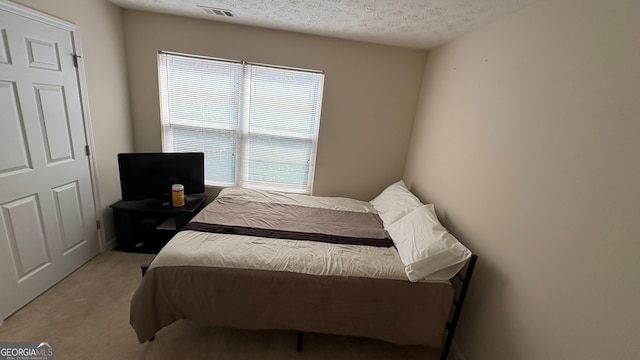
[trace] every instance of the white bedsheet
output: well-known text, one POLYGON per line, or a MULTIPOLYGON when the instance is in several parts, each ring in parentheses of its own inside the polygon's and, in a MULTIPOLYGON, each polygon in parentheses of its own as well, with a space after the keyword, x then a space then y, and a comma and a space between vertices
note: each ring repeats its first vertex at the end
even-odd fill
POLYGON ((321 242, 278 239, 225 234, 205 233, 190 231, 181 231, 162 249, 150 267, 169 266, 205 266, 229 268, 255 269, 292 272, 317 275, 351 276, 389 279, 408 280, 395 247, 385 248, 366 246, 333 244, 321 242))

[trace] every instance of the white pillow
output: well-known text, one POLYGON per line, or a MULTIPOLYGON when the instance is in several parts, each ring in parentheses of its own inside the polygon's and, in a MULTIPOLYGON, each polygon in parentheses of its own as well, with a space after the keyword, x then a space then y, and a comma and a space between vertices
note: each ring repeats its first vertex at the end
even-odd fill
POLYGON ((423 205, 421 201, 412 193, 408 189, 402 179, 401 180, 389 186, 370 202, 378 212, 378 214, 382 220, 385 228, 386 229, 393 223, 417 208, 423 205))
POLYGON ((471 252, 443 227, 437 219, 433 204, 429 204, 420 207, 390 225, 387 230, 397 249, 401 260, 405 266, 405 271, 410 281, 415 282, 423 279, 434 280, 448 280, 463 267, 466 260, 471 256, 471 252))

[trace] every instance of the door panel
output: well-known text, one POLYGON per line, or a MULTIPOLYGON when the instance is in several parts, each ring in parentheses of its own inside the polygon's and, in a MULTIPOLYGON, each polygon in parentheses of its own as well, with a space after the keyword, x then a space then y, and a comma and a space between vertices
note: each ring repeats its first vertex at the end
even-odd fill
POLYGON ((3 109, 2 122, 2 131, 0 131, 0 164, 0 177, 11 176, 14 172, 31 168, 30 161, 26 144, 26 138, 19 109, 20 107, 18 101, 15 82, 0 81, 0 109, 3 109))
POLYGON ((76 247, 81 245, 86 241, 83 237, 82 228, 83 230, 83 222, 82 205, 80 199, 78 181, 73 182, 53 189, 53 191, 56 213, 58 221, 58 227, 61 231, 61 237, 63 241, 63 251, 65 255, 76 247))
POLYGON ((0 63, 4 63, 8 64, 10 63, 10 59, 9 55, 7 42, 6 37, 6 32, 4 29, 0 29, 0 63))
POLYGON ((13 201, 2 205, 2 213, 3 221, 7 229, 8 241, 10 246, 18 282, 22 281, 30 274, 51 262, 48 246, 44 233, 44 226, 41 216, 41 209, 36 195, 31 195, 24 198, 13 201))
POLYGON ((65 107, 66 103, 62 87, 49 85, 34 85, 35 100, 43 132, 43 141, 46 151, 48 164, 74 158, 70 138, 69 122, 65 107))
POLYGON ((33 11, 23 11, 16 5, 0 3, 0 118, 1 129, 0 134, 0 282, 0 313, 6 317, 43 292, 98 253, 98 241, 89 158, 84 150, 87 140, 77 69, 74 65, 73 56, 77 52, 73 25, 40 14, 32 15, 33 11))
POLYGON ((55 41, 36 39, 29 37, 25 37, 25 41, 28 58, 28 65, 33 68, 38 68, 59 71, 61 70, 59 59, 59 54, 57 44, 55 41))

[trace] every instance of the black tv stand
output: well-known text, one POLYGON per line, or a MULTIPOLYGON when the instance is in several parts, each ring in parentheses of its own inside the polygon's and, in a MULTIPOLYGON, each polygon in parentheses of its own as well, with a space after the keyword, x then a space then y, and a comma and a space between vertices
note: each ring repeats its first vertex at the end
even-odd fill
POLYGON ((185 199, 185 205, 181 207, 173 207, 170 202, 155 199, 134 201, 118 201, 110 206, 113 211, 117 242, 116 248, 124 251, 135 252, 156 253, 201 210, 205 205, 206 195, 187 195, 185 199))
POLYGON ((159 208, 165 206, 164 204, 170 205, 169 204, 169 203, 159 199, 147 199, 146 201, 145 199, 145 204, 147 207, 154 208, 159 208))

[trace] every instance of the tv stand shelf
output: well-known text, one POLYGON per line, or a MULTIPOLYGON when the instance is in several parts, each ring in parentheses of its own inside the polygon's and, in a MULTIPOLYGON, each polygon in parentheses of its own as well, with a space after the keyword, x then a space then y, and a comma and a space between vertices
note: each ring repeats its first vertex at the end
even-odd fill
POLYGON ((150 202, 146 200, 136 201, 119 201, 111 205, 113 212, 117 241, 117 249, 132 252, 156 253, 205 206, 206 195, 186 195, 184 207, 174 207, 170 204, 158 202, 150 202))

